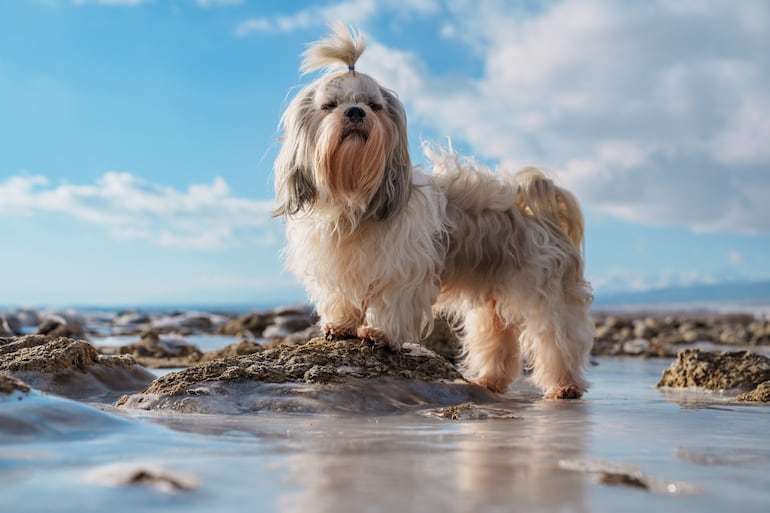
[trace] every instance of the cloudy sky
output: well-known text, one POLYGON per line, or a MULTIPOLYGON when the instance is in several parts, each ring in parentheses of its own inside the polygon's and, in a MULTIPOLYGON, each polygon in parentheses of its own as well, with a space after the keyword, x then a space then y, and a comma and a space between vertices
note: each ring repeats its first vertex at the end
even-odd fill
POLYGON ((536 164, 577 194, 586 210, 588 274, 599 294, 684 284, 770 280, 770 3, 762 1, 514 1, 352 0, 337 2, 218 0, 17 0, 0 4, 0 305, 199 303, 275 304, 305 298, 291 276, 281 271, 282 224, 269 216, 273 204, 271 165, 277 151, 278 119, 293 91, 314 77, 299 76, 299 56, 306 44, 324 35, 328 23, 339 20, 364 30, 370 44, 358 67, 398 92, 408 111, 414 160, 420 164, 419 141, 452 139, 455 146, 487 163, 513 168, 536 164))

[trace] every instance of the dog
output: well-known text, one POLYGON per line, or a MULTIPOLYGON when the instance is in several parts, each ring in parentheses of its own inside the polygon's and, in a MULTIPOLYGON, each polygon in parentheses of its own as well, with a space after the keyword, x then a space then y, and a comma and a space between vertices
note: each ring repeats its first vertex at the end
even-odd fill
POLYGON ((519 374, 523 363, 532 369, 531 380, 550 398, 579 398, 586 391, 585 366, 594 337, 594 326, 587 312, 593 299, 590 284, 584 279, 583 216, 575 197, 532 167, 516 173, 494 172, 469 158, 461 158, 451 148, 425 147, 434 171, 430 175, 412 166, 409 153, 405 110, 397 95, 354 67, 367 45, 361 33, 337 24, 329 36, 308 46, 301 68, 304 74, 324 70, 320 77, 302 89, 291 99, 280 121, 284 133, 274 167, 276 202, 275 216, 285 216, 287 244, 284 250, 286 268, 300 279, 319 315, 321 329, 328 338, 354 337, 371 340, 398 350, 405 341, 416 341, 431 330, 434 317, 439 312, 456 321, 464 349, 463 370, 466 377, 495 392, 505 392, 519 374))

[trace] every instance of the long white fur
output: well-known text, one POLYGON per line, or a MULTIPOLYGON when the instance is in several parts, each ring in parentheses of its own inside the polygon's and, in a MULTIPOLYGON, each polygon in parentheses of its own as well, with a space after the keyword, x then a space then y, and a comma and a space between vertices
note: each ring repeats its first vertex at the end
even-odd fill
POLYGON ((446 222, 450 232, 450 244, 445 258, 439 306, 457 318, 464 319, 467 372, 490 388, 500 390, 506 389, 518 372, 518 354, 533 367, 532 381, 553 394, 579 395, 588 388, 583 373, 586 356, 593 342, 594 330, 588 311, 592 298, 590 286, 583 277, 582 240, 572 240, 571 235, 583 233, 582 216, 571 194, 557 187, 540 172, 530 168, 519 174, 495 176, 488 169, 469 159, 461 160, 451 153, 433 151, 428 154, 434 165, 434 181, 445 196, 447 203, 446 222), (538 207, 525 209, 522 198, 528 198, 538 207))
POLYGON ((395 219, 372 223, 350 235, 341 235, 337 232, 336 220, 319 215, 294 216, 287 224, 286 266, 302 280, 324 324, 333 323, 343 332, 355 334, 360 326, 371 326, 382 330, 394 347, 400 347, 401 342, 418 340, 432 319, 431 308, 439 292, 436 278, 440 272, 442 257, 436 238, 443 229, 442 223, 443 199, 425 179, 423 187, 416 187, 405 210, 395 219), (408 222, 413 219, 422 219, 427 222, 408 222))
MULTIPOLYGON (((592 292, 583 275, 583 219, 576 199, 532 167, 518 173, 496 173, 470 159, 461 159, 451 151, 426 148, 434 173, 429 176, 410 166, 404 110, 397 97, 363 72, 331 70, 296 94, 282 118, 285 136, 275 167, 277 214, 287 216, 286 267, 300 278, 317 309, 323 329, 330 336, 356 336, 377 340, 397 349, 403 342, 419 339, 430 326, 435 312, 440 310, 457 320, 463 332, 466 376, 493 390, 504 391, 518 375, 522 360, 533 369, 532 380, 551 397, 578 397, 589 387, 584 377, 585 359, 593 341, 593 324, 587 314, 592 292), (361 109, 364 118, 354 121, 347 115, 351 108, 361 109)), ((336 62, 353 66, 366 45, 362 38, 338 26, 332 36, 313 45, 305 54, 304 70, 328 68, 336 62)))

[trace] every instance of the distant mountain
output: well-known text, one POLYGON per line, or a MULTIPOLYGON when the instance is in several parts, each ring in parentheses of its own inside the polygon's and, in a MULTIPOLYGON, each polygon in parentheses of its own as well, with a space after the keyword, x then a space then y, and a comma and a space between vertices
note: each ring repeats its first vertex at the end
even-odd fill
POLYGON ((770 281, 759 281, 755 282, 733 283, 725 283, 705 285, 682 286, 635 292, 623 292, 603 294, 598 292, 595 299, 594 306, 599 307, 623 305, 645 305, 687 303, 749 302, 770 303, 770 281))

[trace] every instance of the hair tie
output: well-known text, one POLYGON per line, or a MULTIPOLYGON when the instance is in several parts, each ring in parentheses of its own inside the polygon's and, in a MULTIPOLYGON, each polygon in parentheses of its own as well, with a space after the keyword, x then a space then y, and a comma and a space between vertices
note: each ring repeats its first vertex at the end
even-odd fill
POLYGON ((353 65, 348 65, 348 70, 351 71, 355 71, 355 66, 353 65))

